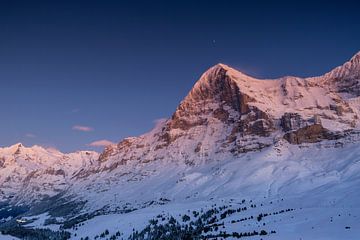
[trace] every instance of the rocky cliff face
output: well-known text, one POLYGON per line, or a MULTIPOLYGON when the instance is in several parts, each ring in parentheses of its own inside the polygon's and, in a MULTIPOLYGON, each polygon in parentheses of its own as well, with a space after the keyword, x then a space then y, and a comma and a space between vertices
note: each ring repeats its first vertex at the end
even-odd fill
POLYGON ((284 139, 293 144, 311 143, 340 137, 342 132, 347 132, 359 128, 358 118, 360 107, 358 87, 360 69, 359 64, 360 54, 357 54, 348 62, 321 77, 310 78, 286 77, 278 79, 269 79, 260 80, 246 75, 224 64, 218 64, 206 71, 178 107, 170 119, 161 123, 151 132, 139 137, 126 139, 114 147, 106 150, 102 157, 102 166, 98 171, 115 169, 120 165, 125 165, 129 163, 145 163, 158 160, 179 161, 192 165, 211 160, 216 155, 233 156, 250 151, 257 151, 272 144, 280 139, 284 139))
POLYGON ((229 68, 223 64, 218 64, 207 71, 195 85, 187 97, 181 103, 171 118, 167 123, 162 136, 169 139, 168 143, 170 144, 172 140, 184 134, 184 131, 187 131, 197 126, 205 126, 217 122, 224 128, 231 129, 227 136, 222 136, 229 142, 234 142, 237 136, 251 135, 258 136, 269 136, 274 129, 274 124, 270 116, 252 104, 257 101, 247 93, 241 91, 235 79, 227 74, 229 68), (178 134, 175 133, 177 130, 178 134))

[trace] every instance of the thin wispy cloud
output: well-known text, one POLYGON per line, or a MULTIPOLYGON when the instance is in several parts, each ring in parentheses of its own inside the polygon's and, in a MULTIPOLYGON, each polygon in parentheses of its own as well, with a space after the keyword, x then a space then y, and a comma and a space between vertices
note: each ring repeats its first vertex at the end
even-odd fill
POLYGON ((89 132, 94 131, 94 129, 92 127, 80 125, 76 125, 71 128, 76 131, 89 132))
POLYGON ((25 133, 25 137, 30 138, 35 138, 36 136, 36 135, 31 133, 27 133, 26 135, 25 133))
POLYGON ((104 147, 110 145, 117 144, 113 142, 105 139, 102 140, 100 140, 89 143, 88 146, 97 147, 104 147))

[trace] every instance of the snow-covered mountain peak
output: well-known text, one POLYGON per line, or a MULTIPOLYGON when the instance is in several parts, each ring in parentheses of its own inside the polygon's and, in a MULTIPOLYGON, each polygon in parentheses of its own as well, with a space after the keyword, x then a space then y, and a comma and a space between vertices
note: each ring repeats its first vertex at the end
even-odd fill
POLYGON ((38 145, 34 145, 30 147, 28 147, 21 143, 17 143, 7 147, 0 148, 0 154, 3 155, 7 155, 26 156, 33 156, 31 155, 37 156, 46 155, 50 153, 54 154, 55 155, 59 155, 63 154, 59 151, 57 150, 48 151, 50 150, 38 145))
POLYGON ((184 99, 178 108, 178 109, 184 109, 184 107, 191 107, 194 102, 205 101, 207 105, 208 102, 213 100, 218 102, 221 101, 227 101, 227 105, 232 105, 238 96, 234 96, 240 93, 247 93, 247 88, 242 85, 247 84, 253 85, 258 80, 243 73, 227 65, 220 63, 218 63, 204 72, 200 78, 195 84, 189 93, 184 99))
POLYGON ((352 57, 349 62, 350 62, 350 68, 352 68, 352 69, 357 71, 358 74, 360 74, 360 51, 352 57))
POLYGON ((356 53, 351 59, 342 65, 337 67, 328 73, 323 76, 327 80, 337 79, 336 80, 343 78, 355 78, 359 79, 360 75, 360 52, 356 53))
POLYGON ((360 55, 360 51, 359 51, 350 59, 352 60, 356 60, 359 62, 357 62, 359 65, 360 55))
POLYGON ((80 151, 66 154, 52 148, 48 149, 37 145, 27 147, 20 143, 8 147, 0 148, 0 201, 9 200, 18 202, 23 200, 32 201, 41 199, 47 196, 53 196, 66 187, 66 182, 80 171, 91 166, 96 166, 98 163, 99 154, 92 151, 80 151))
POLYGON ((223 75, 225 72, 226 74, 226 75, 232 78, 234 78, 234 80, 241 78, 245 80, 256 80, 256 79, 242 72, 227 65, 222 63, 219 63, 209 68, 200 78, 198 82, 206 81, 216 77, 218 75, 223 75))
POLYGON ((222 69, 226 70, 230 70, 233 69, 229 66, 223 63, 218 63, 216 64, 208 69, 209 70, 205 71, 205 75, 207 73, 213 72, 211 71, 222 69))
POLYGON ((14 152, 15 153, 18 149, 23 147, 23 144, 19 142, 20 143, 16 143, 8 147, 4 147, 7 149, 9 149, 9 151, 13 150, 14 152))

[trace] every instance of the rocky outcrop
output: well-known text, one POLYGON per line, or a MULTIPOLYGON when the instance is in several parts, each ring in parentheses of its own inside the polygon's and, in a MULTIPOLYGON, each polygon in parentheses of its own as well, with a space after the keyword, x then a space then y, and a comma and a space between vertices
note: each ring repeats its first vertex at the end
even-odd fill
POLYGON ((339 138, 339 135, 337 135, 324 128, 321 124, 313 124, 315 125, 306 126, 295 131, 289 132, 284 135, 284 137, 288 142, 292 144, 313 143, 318 142, 322 140, 333 140, 339 138))
POLYGON ((335 134, 326 129, 322 126, 320 116, 316 115, 312 118, 304 120, 301 115, 297 113, 285 113, 280 120, 280 125, 282 129, 285 133, 284 137, 289 143, 293 144, 312 143, 320 141, 326 139, 332 139, 336 138, 335 134))
POLYGON ((109 158, 109 157, 115 153, 115 149, 111 146, 106 146, 108 147, 105 147, 104 151, 100 154, 99 159, 100 162, 102 162, 109 158))
POLYGON ((360 96, 360 75, 352 78, 339 79, 337 78, 333 79, 337 88, 337 91, 340 93, 345 93, 350 94, 356 96, 360 96))
POLYGON ((172 129, 180 129, 185 131, 188 130, 193 127, 205 124, 206 123, 206 119, 202 118, 197 119, 194 121, 188 120, 190 119, 182 118, 183 117, 176 115, 178 114, 174 114, 169 124, 169 128, 172 129))
POLYGON ((64 177, 66 176, 66 172, 62 169, 58 169, 56 170, 53 168, 49 168, 47 169, 46 169, 44 173, 46 174, 53 175, 60 175, 64 177))
POLYGON ((4 157, 0 157, 0 168, 6 167, 5 166, 5 158, 4 157))
POLYGON ((304 127, 316 124, 321 124, 321 118, 317 115, 315 115, 311 118, 307 119, 303 119, 303 117, 298 113, 291 112, 287 112, 281 117, 280 121, 280 125, 283 131, 285 132, 297 130, 304 127))
POLYGON ((227 123, 229 119, 230 114, 229 113, 229 112, 225 110, 223 109, 225 108, 221 107, 217 109, 213 112, 213 117, 214 117, 219 120, 223 122, 223 123, 227 123))
POLYGON ((280 122, 280 126, 281 126, 283 131, 286 132, 296 130, 305 126, 306 126, 306 121, 304 121, 299 113, 289 113, 287 112, 281 117, 280 122))
POLYGON ((236 129, 237 133, 241 133, 241 135, 254 135, 261 136, 265 137, 270 135, 270 133, 274 130, 274 126, 273 119, 267 114, 259 109, 255 107, 250 107, 250 112, 242 117, 234 129, 236 129))

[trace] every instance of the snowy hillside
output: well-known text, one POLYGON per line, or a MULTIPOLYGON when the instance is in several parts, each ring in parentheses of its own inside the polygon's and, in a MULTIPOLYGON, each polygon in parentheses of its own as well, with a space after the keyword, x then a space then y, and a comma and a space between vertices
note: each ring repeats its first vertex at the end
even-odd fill
POLYGON ((53 196, 65 190, 69 185, 73 176, 78 173, 81 169, 97 165, 99 153, 88 151, 81 151, 74 153, 64 154, 54 149, 48 149, 38 146, 34 146, 30 148, 24 146, 20 143, 11 146, 6 148, 0 148, 0 201, 10 201, 14 203, 24 203, 28 204, 34 201, 40 200, 44 198, 53 196))
POLYGON ((35 146, 31 148, 16 145, 0 150, 0 181, 1 198, 5 203, 0 211, 22 206, 27 207, 17 214, 3 216, 3 234, 10 234, 19 237, 34 234, 56 234, 60 237, 67 237, 71 232, 71 239, 167 239, 218 239, 222 238, 277 239, 356 239, 360 232, 359 218, 360 214, 360 119, 360 52, 350 61, 322 76, 310 78, 286 77, 270 80, 255 79, 223 64, 218 64, 206 71, 178 107, 170 119, 159 122, 153 130, 139 137, 126 138, 118 144, 107 147, 100 155, 93 152, 81 152, 65 154, 35 146))

